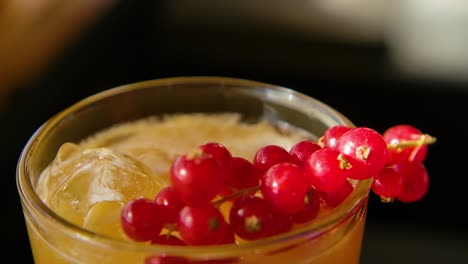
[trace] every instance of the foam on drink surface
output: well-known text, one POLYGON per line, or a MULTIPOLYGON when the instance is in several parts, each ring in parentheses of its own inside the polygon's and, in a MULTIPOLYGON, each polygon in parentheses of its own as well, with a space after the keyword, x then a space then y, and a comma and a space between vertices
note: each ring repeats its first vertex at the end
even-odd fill
POLYGON ((154 117, 118 125, 102 131, 77 144, 65 143, 60 149, 53 161, 40 177, 37 187, 37 193, 46 204, 59 215, 71 222, 102 234, 126 239, 120 228, 118 215, 123 205, 130 200, 141 196, 153 199, 161 189, 169 184, 168 175, 173 159, 200 145, 210 142, 218 142, 226 146, 233 155, 243 157, 251 161, 257 150, 266 145, 273 144, 281 146, 289 150, 292 145, 310 136, 302 131, 261 121, 250 123, 242 122, 240 114, 232 113, 224 114, 179 114, 158 118, 154 117))

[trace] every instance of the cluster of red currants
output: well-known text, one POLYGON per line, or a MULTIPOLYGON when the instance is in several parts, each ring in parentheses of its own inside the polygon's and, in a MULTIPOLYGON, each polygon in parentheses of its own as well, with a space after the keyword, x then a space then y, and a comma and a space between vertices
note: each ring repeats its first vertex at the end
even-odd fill
MULTIPOLYGON (((330 186, 330 175, 345 174, 349 178, 360 180, 373 177, 372 190, 377 195, 385 202, 390 202, 396 199, 402 202, 415 202, 421 199, 428 191, 429 181, 428 173, 423 163, 427 155, 428 145, 435 142, 435 138, 423 133, 413 126, 404 124, 390 127, 381 135, 372 129, 361 127, 352 129, 345 126, 335 126, 326 131, 322 139, 324 149, 328 147, 333 154, 327 155, 335 155, 341 166, 335 166, 335 173, 323 173, 323 181, 327 182, 325 187, 339 186, 341 183, 330 186)), ((329 157, 315 160, 327 163, 324 159, 333 159, 329 157)), ((318 164, 318 167, 324 167, 324 164, 318 164)), ((340 175, 339 182, 343 181, 340 175)))
POLYGON ((383 202, 393 201, 394 198, 402 202, 409 203, 419 201, 427 193, 429 185, 429 178, 427 170, 423 163, 426 158, 428 150, 428 145, 434 143, 436 139, 430 135, 424 134, 418 129, 409 125, 399 125, 388 128, 383 134, 383 137, 388 145, 388 156, 385 168, 374 176, 372 187, 373 192, 381 197, 383 202))
POLYGON ((327 130, 318 142, 307 140, 299 142, 288 150, 276 145, 264 146, 257 151, 251 162, 241 157, 232 156, 228 149, 221 144, 213 142, 202 145, 192 151, 180 156, 173 162, 170 173, 171 185, 160 191, 154 199, 139 198, 126 203, 121 215, 122 226, 127 236, 136 241, 150 241, 155 244, 184 245, 206 245, 234 243, 237 237, 246 240, 258 239, 289 231, 296 225, 306 223, 317 217, 321 206, 337 207, 347 198, 354 188, 351 180, 361 180, 373 178, 372 190, 385 201, 399 200, 405 202, 413 202, 422 198, 428 189, 428 175, 423 163, 427 153, 427 146, 436 140, 408 124, 390 127, 383 135, 370 128, 362 127, 353 128, 344 126, 335 126, 327 130), (233 202, 225 218, 219 208, 226 201, 233 202))

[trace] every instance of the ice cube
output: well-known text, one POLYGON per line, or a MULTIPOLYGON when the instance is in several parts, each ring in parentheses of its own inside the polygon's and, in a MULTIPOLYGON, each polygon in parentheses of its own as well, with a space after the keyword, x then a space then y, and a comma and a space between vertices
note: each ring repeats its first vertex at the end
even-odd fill
POLYGON ((167 152, 166 152, 155 147, 149 147, 145 148, 132 148, 124 152, 140 161, 148 167, 154 175, 158 175, 160 177, 165 177, 168 181, 168 173, 169 173, 173 158, 168 156, 167 152))
POLYGON ((93 205, 103 201, 114 201, 125 203, 137 197, 145 197, 153 199, 159 190, 168 184, 165 178, 156 176, 141 162, 132 157, 107 148, 82 148, 74 144, 68 143, 61 147, 55 159, 40 177, 37 187, 37 193, 46 204, 59 215, 71 222, 78 225, 83 225, 86 216, 93 205))
POLYGON ((116 201, 104 201, 96 203, 92 206, 87 215, 84 221, 83 227, 99 234, 104 235, 115 238, 125 240, 129 240, 122 228, 120 220, 121 211, 124 205, 123 203, 116 201))

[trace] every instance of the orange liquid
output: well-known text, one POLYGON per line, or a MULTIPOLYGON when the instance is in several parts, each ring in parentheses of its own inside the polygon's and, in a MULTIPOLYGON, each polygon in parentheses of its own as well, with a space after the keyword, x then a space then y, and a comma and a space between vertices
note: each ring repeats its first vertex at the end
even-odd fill
MULTIPOLYGON (((69 151, 79 151, 83 149, 105 147, 131 156, 147 167, 144 171, 149 171, 167 183, 167 172, 171 161, 177 156, 196 146, 207 142, 214 141, 222 143, 236 156, 242 156, 250 160, 259 147, 269 144, 277 144, 289 149, 292 145, 305 137, 304 133, 297 131, 290 131, 286 134, 266 123, 251 125, 239 124, 236 116, 227 115, 211 119, 204 116, 178 116, 168 122, 140 122, 113 128, 83 142, 74 149, 62 153, 65 158, 70 155, 69 151), (152 150, 151 146, 156 147, 157 151, 152 150)), ((221 248, 214 254, 213 259, 228 259, 233 261, 225 263, 351 263, 359 263, 359 259, 367 207, 364 199, 359 208, 338 224, 325 230, 321 230, 319 235, 309 234, 293 241, 281 242, 257 248, 247 248, 239 252, 229 247, 221 248)), ((137 249, 138 244, 128 247, 99 237, 64 228, 46 218, 35 216, 34 212, 24 211, 35 262, 39 264, 68 263, 144 263, 145 259, 152 255, 160 254, 157 249, 153 254, 148 247, 137 249)), ((62 198, 46 199, 54 178, 48 174, 49 178, 40 180, 41 198, 47 201, 54 200, 60 201, 51 206, 61 216, 77 225, 82 226, 102 235, 128 241, 119 226, 119 210, 128 198, 124 193, 113 202, 99 197, 99 201, 89 207, 96 206, 93 211, 82 212, 71 210, 67 204, 61 204, 62 198)), ((182 252, 187 258, 200 259, 199 254, 190 254, 185 248, 182 252)), ((82 186, 65 188, 80 192, 82 186)), ((157 193, 150 193, 148 197, 154 197, 157 193)), ((88 182, 77 179, 77 183, 88 182)))
MULTIPOLYGON (((362 212, 324 236, 299 244, 294 247, 269 252, 255 253, 250 252, 242 255, 242 262, 237 263, 269 263, 273 264, 290 263, 298 263, 333 264, 337 263, 358 264, 359 262, 365 219, 365 212, 362 212)), ((68 237, 55 230, 45 230, 48 234, 44 237, 40 230, 28 220, 27 224, 35 263, 40 264, 91 263, 111 263, 116 264, 143 263, 148 254, 108 248, 97 248, 91 243, 84 241, 80 241, 78 237, 68 237)))

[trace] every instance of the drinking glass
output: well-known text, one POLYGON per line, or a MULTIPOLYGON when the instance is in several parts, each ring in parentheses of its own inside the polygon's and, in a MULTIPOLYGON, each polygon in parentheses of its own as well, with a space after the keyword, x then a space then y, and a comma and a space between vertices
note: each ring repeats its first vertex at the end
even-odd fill
POLYGON ((36 264, 69 263, 145 263, 152 256, 178 256, 196 263, 301 263, 359 263, 369 193, 371 180, 359 181, 350 196, 337 208, 325 218, 312 222, 283 234, 246 243, 208 246, 179 246, 156 245, 120 240, 92 232, 65 220, 45 205, 35 191, 39 175, 52 161, 61 145, 66 142, 77 142, 113 125, 153 116, 182 113, 214 113, 235 112, 241 114, 245 122, 254 122, 258 120, 267 120, 273 123, 287 124, 307 131, 318 139, 327 128, 336 125, 353 126, 352 122, 331 107, 311 97, 285 87, 243 79, 212 76, 188 76, 145 81, 113 88, 89 97, 71 106, 49 119, 33 134, 22 151, 17 168, 17 184, 34 259, 36 264))

